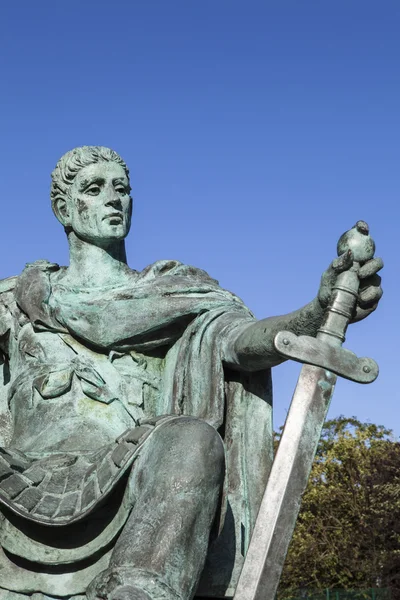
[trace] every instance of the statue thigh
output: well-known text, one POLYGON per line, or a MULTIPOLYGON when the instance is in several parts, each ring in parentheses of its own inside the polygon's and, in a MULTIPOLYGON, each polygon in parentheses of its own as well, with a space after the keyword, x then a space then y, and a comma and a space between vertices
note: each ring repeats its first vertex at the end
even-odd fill
POLYGON ((95 580, 90 596, 95 597, 113 595, 113 588, 128 584, 140 586, 142 580, 144 589, 149 590, 149 578, 158 579, 158 583, 171 590, 171 597, 190 598, 195 591, 206 557, 210 533, 217 508, 225 472, 224 444, 215 429, 204 421, 191 417, 179 417, 158 427, 144 445, 133 467, 129 485, 133 508, 112 553, 109 568, 95 580))

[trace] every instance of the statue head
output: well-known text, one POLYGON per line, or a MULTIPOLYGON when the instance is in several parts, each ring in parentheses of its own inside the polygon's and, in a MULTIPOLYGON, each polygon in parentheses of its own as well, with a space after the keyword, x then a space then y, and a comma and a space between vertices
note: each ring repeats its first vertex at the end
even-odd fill
POLYGON ((116 152, 108 148, 99 146, 84 146, 73 149, 61 157, 52 173, 51 198, 53 211, 59 221, 63 224, 68 235, 72 231, 82 240, 99 245, 109 245, 116 241, 124 239, 129 232, 131 219, 132 201, 130 196, 129 171, 125 162, 116 152))

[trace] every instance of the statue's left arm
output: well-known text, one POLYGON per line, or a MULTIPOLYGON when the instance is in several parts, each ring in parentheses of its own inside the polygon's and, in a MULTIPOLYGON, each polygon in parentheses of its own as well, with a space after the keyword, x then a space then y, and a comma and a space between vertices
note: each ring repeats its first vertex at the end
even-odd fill
MULTIPOLYGON (((246 371, 256 371, 275 366, 286 360, 276 352, 273 342, 276 334, 283 330, 292 332, 297 335, 316 336, 318 330, 322 323, 325 311, 330 301, 333 286, 338 274, 350 268, 354 264, 351 252, 336 259, 322 276, 318 296, 308 304, 300 309, 285 315, 266 318, 241 327, 233 331, 223 342, 222 358, 225 363, 234 368, 246 371)), ((352 323, 363 319, 375 310, 382 295, 379 276, 377 272, 383 267, 383 262, 379 257, 370 260, 362 266, 359 272, 359 277, 361 282, 357 306, 352 323)))

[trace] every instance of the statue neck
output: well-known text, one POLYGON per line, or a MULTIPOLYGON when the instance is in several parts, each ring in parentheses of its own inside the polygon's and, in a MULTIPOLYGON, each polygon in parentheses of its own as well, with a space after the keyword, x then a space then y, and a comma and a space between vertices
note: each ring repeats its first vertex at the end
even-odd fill
POLYGON ((70 264, 64 277, 64 283, 72 286, 81 287, 92 287, 107 286, 118 284, 127 276, 130 270, 127 264, 125 246, 124 240, 113 243, 106 247, 100 247, 85 241, 77 237, 75 233, 71 232, 68 236, 69 247, 70 251, 70 264))

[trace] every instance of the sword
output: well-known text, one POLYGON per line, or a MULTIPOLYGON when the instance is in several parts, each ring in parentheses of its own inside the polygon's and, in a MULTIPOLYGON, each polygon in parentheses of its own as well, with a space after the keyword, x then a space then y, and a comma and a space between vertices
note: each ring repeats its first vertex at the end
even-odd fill
POLYGON ((341 236, 338 243, 338 256, 352 250, 354 263, 350 269, 338 275, 333 289, 331 302, 325 314, 323 324, 315 337, 299 336, 287 331, 278 332, 274 340, 275 349, 284 357, 303 363, 279 445, 260 507, 249 547, 235 593, 234 600, 274 600, 287 552, 294 530, 303 494, 305 490, 338 375, 359 383, 371 383, 378 375, 378 365, 371 359, 358 357, 349 350, 342 348, 347 327, 356 306, 359 286, 358 270, 362 264, 373 257, 376 247, 369 233, 368 224, 359 220, 353 228, 341 236))

